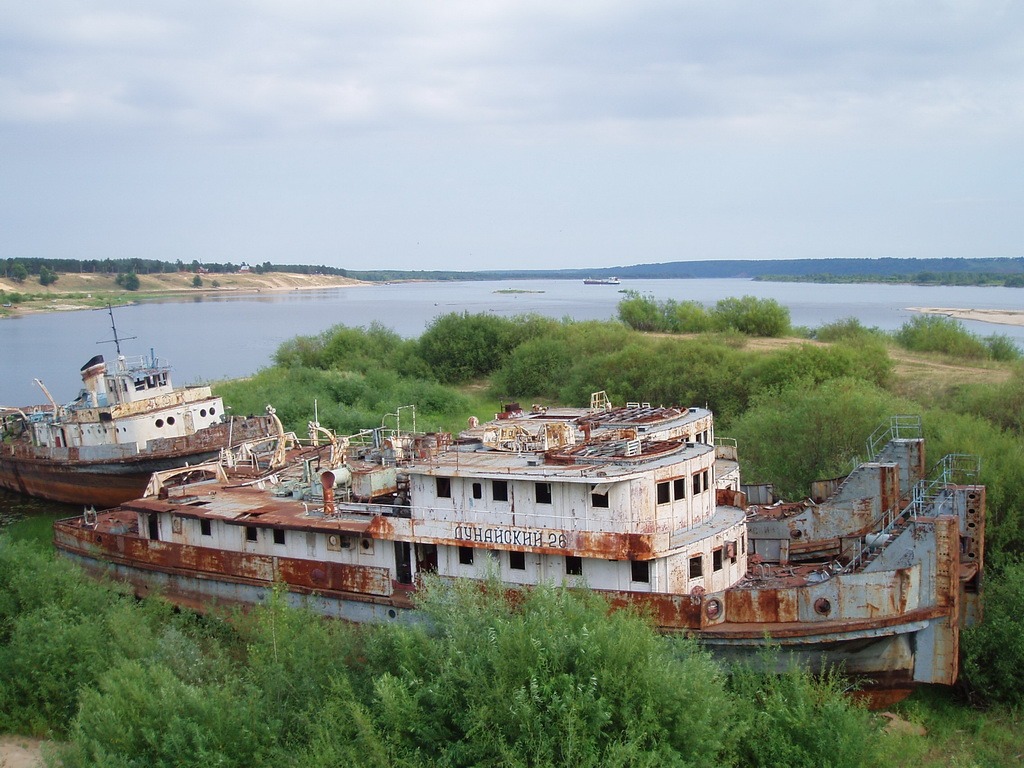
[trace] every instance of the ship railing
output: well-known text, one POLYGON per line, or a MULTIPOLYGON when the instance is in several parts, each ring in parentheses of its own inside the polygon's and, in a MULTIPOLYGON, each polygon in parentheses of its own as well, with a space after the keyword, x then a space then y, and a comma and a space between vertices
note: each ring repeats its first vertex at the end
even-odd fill
POLYGON ((900 439, 918 439, 923 435, 921 417, 917 415, 901 414, 892 416, 887 423, 880 424, 866 441, 868 461, 874 461, 884 446, 893 440, 900 439))
POLYGON ((117 361, 116 372, 122 374, 139 371, 169 369, 170 365, 168 360, 151 355, 136 355, 132 356, 120 356, 117 361))
MULTIPOLYGON (((935 509, 945 495, 945 489, 951 485, 969 483, 977 480, 980 474, 981 466, 980 456, 967 454, 947 454, 927 472, 927 478, 917 482, 911 490, 909 503, 902 507, 895 505, 884 511, 870 528, 876 535, 889 536, 898 525, 915 521, 935 509)), ((878 545, 866 543, 845 568, 843 572, 850 572, 862 566, 878 545)))
POLYGON ((714 445, 716 453, 716 458, 734 461, 738 461, 738 446, 736 438, 718 437, 717 435, 714 439, 714 445))
POLYGON ((866 459, 854 455, 848 460, 849 469, 844 478, 828 496, 833 497, 840 493, 861 464, 875 461, 886 445, 895 439, 916 439, 921 437, 922 433, 921 417, 917 415, 895 415, 878 426, 866 440, 866 459))

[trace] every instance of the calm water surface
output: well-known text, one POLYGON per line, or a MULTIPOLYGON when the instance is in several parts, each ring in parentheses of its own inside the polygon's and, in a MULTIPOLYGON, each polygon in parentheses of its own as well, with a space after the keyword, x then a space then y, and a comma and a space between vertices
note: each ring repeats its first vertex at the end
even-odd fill
MULTIPOLYGON (((270 364, 274 351, 284 341, 299 335, 317 334, 336 324, 364 326, 376 321, 407 337, 417 337, 436 316, 452 312, 487 312, 503 316, 531 313, 582 320, 614 318, 622 290, 635 290, 661 299, 694 300, 713 305, 718 299, 748 295, 774 299, 789 308, 793 324, 814 327, 842 318, 856 317, 865 325, 894 330, 914 315, 905 307, 926 306, 1024 310, 1024 289, 768 283, 737 279, 623 281, 621 286, 584 286, 581 281, 539 281, 415 283, 244 295, 200 295, 189 301, 156 301, 114 310, 120 336, 130 337, 121 348, 128 355, 147 354, 151 348, 173 364, 176 384, 189 384, 248 375, 270 364)), ((68 402, 77 394, 80 385, 79 368, 94 354, 114 355, 113 345, 97 343, 112 338, 106 309, 33 315, 0 321, 0 405, 24 405, 45 401, 32 379, 41 378, 58 402, 68 402)), ((964 325, 978 335, 1004 334, 1024 348, 1024 328, 972 322, 964 325)))

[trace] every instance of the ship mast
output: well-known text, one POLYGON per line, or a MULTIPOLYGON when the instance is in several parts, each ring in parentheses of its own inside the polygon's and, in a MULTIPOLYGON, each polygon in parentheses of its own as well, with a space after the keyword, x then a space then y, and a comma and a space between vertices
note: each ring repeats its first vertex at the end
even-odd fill
POLYGON ((114 343, 115 345, 116 353, 119 359, 123 356, 120 349, 120 341, 136 339, 138 337, 126 337, 122 340, 118 335, 116 325, 112 311, 112 307, 109 302, 107 306, 110 317, 113 336, 113 340, 106 340, 98 342, 98 344, 107 343, 114 343))

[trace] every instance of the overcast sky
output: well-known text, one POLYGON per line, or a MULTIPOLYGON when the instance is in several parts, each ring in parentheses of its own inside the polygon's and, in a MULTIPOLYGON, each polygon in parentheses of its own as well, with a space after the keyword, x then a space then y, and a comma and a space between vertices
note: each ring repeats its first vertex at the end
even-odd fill
POLYGON ((590 267, 685 260, 731 258, 1021 256, 1024 235, 1024 2, 834 2, 589 0, 410 2, 326 0, 87 0, 0 3, 0 257, 116 258, 326 264, 350 268, 451 269, 590 267))

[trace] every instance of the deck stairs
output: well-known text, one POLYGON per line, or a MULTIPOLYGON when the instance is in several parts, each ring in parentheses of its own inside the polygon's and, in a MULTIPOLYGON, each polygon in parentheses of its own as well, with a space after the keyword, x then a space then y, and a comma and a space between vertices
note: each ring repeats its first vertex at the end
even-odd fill
POLYGON ((926 473, 926 478, 913 485, 909 503, 904 506, 897 505, 885 511, 874 523, 871 528, 872 532, 863 537, 860 551, 843 567, 842 572, 864 571, 882 554, 885 548, 894 541, 920 517, 931 517, 944 513, 954 513, 954 509, 943 510, 950 498, 944 489, 954 484, 968 484, 976 481, 980 473, 980 457, 966 454, 949 454, 938 462, 926 473))
POLYGON ((829 499, 841 498, 846 486, 850 483, 860 464, 873 462, 884 463, 888 461, 897 462, 899 455, 893 442, 897 440, 906 440, 921 439, 923 435, 921 419, 919 415, 894 415, 887 422, 883 422, 866 440, 866 460, 856 455, 850 459, 850 471, 829 495, 829 499))

